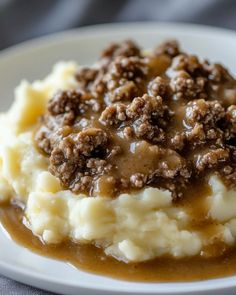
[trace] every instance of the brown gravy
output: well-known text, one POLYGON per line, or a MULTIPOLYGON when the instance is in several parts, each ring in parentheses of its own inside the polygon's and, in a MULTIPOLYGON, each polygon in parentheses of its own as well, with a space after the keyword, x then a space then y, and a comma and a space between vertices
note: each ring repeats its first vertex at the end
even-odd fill
POLYGON ((10 235, 13 240, 19 244, 38 254, 52 258, 62 260, 82 270, 97 274, 130 281, 157 282, 195 281, 234 275, 236 274, 236 250, 234 249, 219 257, 209 258, 196 257, 180 259, 176 259, 165 257, 142 263, 132 263, 128 264, 118 261, 111 257, 107 257, 100 248, 90 245, 82 245, 68 242, 58 245, 44 245, 39 238, 33 235, 29 229, 22 223, 23 213, 21 208, 10 205, 5 205, 0 208, 0 217, 2 225, 10 235))
POLYGON ((236 104, 233 98, 236 98, 236 80, 223 66, 202 61, 196 57, 180 51, 176 42, 167 42, 145 56, 137 45, 130 40, 108 46, 97 63, 97 67, 79 67, 76 76, 78 83, 76 90, 60 91, 51 96, 47 104, 47 110, 41 118, 38 129, 35 134, 35 144, 39 151, 49 159, 49 171, 60 180, 63 187, 77 193, 84 193, 91 196, 99 195, 116 197, 120 194, 150 186, 171 190, 173 198, 181 198, 186 188, 196 179, 208 177, 209 173, 218 173, 231 186, 235 186, 236 168, 235 144, 236 140, 236 104), (230 104, 228 98, 229 90, 233 97, 230 104))
MULTIPOLYGON (((85 192, 91 195, 112 195, 117 196, 121 193, 140 189, 146 186, 166 188, 172 192, 175 206, 184 206, 192 218, 191 229, 196 230, 200 229, 206 239, 213 235, 217 224, 208 218, 208 209, 203 201, 209 194, 208 176, 216 171, 228 185, 235 187, 236 179, 236 120, 235 116, 236 104, 236 81, 223 66, 201 62, 196 57, 181 53, 176 43, 168 42, 151 54, 147 64, 138 47, 129 41, 119 44, 113 44, 103 52, 99 70, 92 68, 83 68, 76 74, 80 87, 75 91, 62 91, 56 94, 49 100, 47 113, 41 118, 41 124, 35 135, 35 143, 39 150, 49 157, 51 172, 60 179, 62 186, 75 192, 85 192), (233 97, 227 95, 229 89, 233 97)), ((19 244, 41 255, 64 261, 86 271, 129 281, 162 282, 193 281, 228 276, 236 274, 236 247, 228 249, 220 242, 203 248, 200 256, 180 259, 169 257, 163 257, 147 262, 127 264, 105 255, 103 250, 91 245, 84 245, 67 241, 59 245, 46 245, 24 225, 24 214, 21 208, 10 204, 0 207, 0 221, 13 240, 19 244)))

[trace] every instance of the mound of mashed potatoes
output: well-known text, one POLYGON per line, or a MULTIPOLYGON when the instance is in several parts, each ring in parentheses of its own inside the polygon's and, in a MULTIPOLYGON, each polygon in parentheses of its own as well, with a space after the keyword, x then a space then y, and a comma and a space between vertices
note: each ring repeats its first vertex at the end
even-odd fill
POLYGON ((177 258, 189 256, 199 255, 203 248, 217 240, 221 241, 229 246, 235 244, 236 234, 236 199, 234 190, 227 189, 217 176, 212 176, 209 181, 211 192, 203 202, 215 224, 214 236, 206 236, 203 229, 194 229, 190 226, 191 216, 187 208, 175 205, 172 201, 171 191, 148 187, 133 193, 122 193, 116 199, 102 196, 90 197, 83 194, 76 194, 68 190, 62 189, 59 180, 48 171, 48 158, 41 154, 35 146, 34 135, 40 117, 45 111, 48 98, 59 89, 75 89, 77 85, 74 75, 78 67, 74 62, 61 62, 56 64, 51 74, 42 81, 36 81, 31 84, 26 81, 22 81, 15 91, 15 100, 9 111, 1 115, 0 122, 0 197, 2 202, 17 200, 25 205, 25 212, 30 228, 35 235, 41 236, 45 243, 59 243, 69 238, 77 243, 92 243, 103 248, 106 254, 127 262, 140 262, 167 254, 177 258))

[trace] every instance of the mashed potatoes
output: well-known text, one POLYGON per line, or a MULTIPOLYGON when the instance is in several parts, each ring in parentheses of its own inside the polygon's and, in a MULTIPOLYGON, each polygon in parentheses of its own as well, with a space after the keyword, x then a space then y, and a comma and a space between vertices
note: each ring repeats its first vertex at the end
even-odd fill
POLYGON ((149 187, 133 194, 121 194, 117 198, 93 197, 88 197, 82 194, 77 195, 68 190, 63 190, 58 179, 48 172, 48 159, 38 152, 35 146, 33 138, 39 116, 45 112, 47 100, 51 94, 60 89, 74 89, 77 84, 73 76, 78 66, 73 63, 58 63, 51 74, 44 81, 37 81, 31 84, 25 81, 20 84, 16 90, 14 103, 8 113, 2 115, 0 121, 0 138, 1 142, 0 153, 0 197, 2 202, 12 199, 17 199, 25 204, 25 212, 32 232, 36 235, 40 235, 46 243, 59 243, 68 238, 76 242, 85 243, 93 243, 103 248, 106 254, 111 255, 120 260, 129 261, 143 261, 167 254, 177 257, 193 256, 201 253, 202 249, 213 241, 219 240, 230 246, 235 242, 236 234, 236 204, 235 191, 227 189, 219 179, 213 175, 209 182, 212 192, 205 201, 209 214, 214 221, 216 229, 213 236, 206 236, 200 229, 196 230, 191 227, 191 217, 187 208, 173 205, 170 191, 149 187))

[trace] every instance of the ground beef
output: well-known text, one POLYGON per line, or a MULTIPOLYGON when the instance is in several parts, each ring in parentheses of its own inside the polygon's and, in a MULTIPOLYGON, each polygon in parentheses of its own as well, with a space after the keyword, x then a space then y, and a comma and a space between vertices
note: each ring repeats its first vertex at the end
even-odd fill
POLYGON ((148 86, 148 91, 150 95, 155 96, 161 96, 162 98, 166 98, 170 96, 170 93, 171 89, 169 85, 168 80, 162 77, 158 76, 150 82, 148 86))
POLYGON ((50 171, 55 175, 61 179, 63 185, 75 191, 76 191, 92 181, 91 175, 95 175, 98 176, 109 170, 111 167, 105 159, 106 157, 106 151, 108 143, 108 139, 107 135, 103 130, 94 128, 88 128, 76 134, 72 133, 65 137, 63 139, 52 151, 50 157, 50 171))
POLYGON ((84 93, 79 90, 71 90, 73 91, 67 90, 69 91, 60 91, 55 94, 51 98, 48 103, 48 108, 49 114, 53 116, 60 117, 63 125, 72 125, 79 114, 83 114, 87 111, 92 108, 93 112, 98 112, 100 109, 100 103, 93 98, 92 95, 84 93))
POLYGON ((127 116, 126 111, 127 109, 127 105, 121 103, 117 103, 106 107, 106 108, 102 113, 99 120, 105 125, 119 125, 123 122, 127 120, 127 116))
POLYGON ((201 172, 207 169, 216 167, 222 163, 223 162, 227 162, 227 161, 229 158, 229 153, 227 150, 220 148, 218 149, 213 149, 197 156, 196 154, 195 159, 196 157, 195 167, 198 172, 201 172))
POLYGON ((108 141, 108 137, 104 130, 96 128, 89 128, 79 132, 78 134, 72 134, 71 137, 72 137, 78 151, 80 153, 83 155, 88 157, 95 153, 99 152, 101 148, 106 146, 108 141))
POLYGON ((221 122, 225 117, 225 111, 221 104, 217 101, 207 101, 202 99, 198 99, 187 103, 184 121, 187 126, 189 126, 187 130, 184 131, 185 139, 191 146, 193 148, 207 143, 216 146, 222 146, 224 138, 223 132, 220 128, 221 122))
POLYGON ((148 72, 148 68, 146 64, 147 62, 145 58, 141 58, 136 56, 126 57, 119 56, 110 64, 108 72, 104 78, 108 92, 109 101, 113 102, 123 100, 127 100, 129 101, 144 91, 144 82, 147 76, 148 72))
POLYGON ((77 119, 79 115, 82 115, 89 111, 98 112, 100 108, 100 103, 96 101, 92 98, 88 97, 78 90, 74 90, 70 91, 60 91, 56 93, 52 97, 48 102, 48 114, 41 118, 41 122, 42 126, 36 133, 35 137, 39 147, 42 150, 47 154, 51 154, 52 148, 56 143, 59 140, 72 132, 72 126, 77 124, 77 119))
POLYGON ((86 92, 90 92, 94 97, 99 99, 102 96, 106 96, 110 102, 123 101, 131 101, 134 97, 143 93, 146 86, 146 81, 148 73, 148 58, 140 57, 137 52, 127 45, 127 51, 119 50, 109 54, 111 59, 105 58, 106 62, 100 60, 100 68, 80 68, 76 75, 76 78, 79 84, 80 89, 86 92))
POLYGON ((164 105, 161 97, 153 97, 146 94, 142 97, 138 97, 134 99, 130 105, 128 105, 126 112, 127 117, 132 121, 133 131, 137 138, 144 139, 157 143, 158 142, 163 141, 164 137, 164 132, 163 128, 167 125, 167 121, 170 116, 170 112, 167 107, 164 105))
POLYGON ((141 52, 139 47, 131 40, 126 40, 120 43, 111 43, 108 47, 103 50, 101 54, 101 58, 108 58, 111 60, 118 56, 128 57, 133 56, 140 56, 140 54, 141 52))
POLYGON ((40 130, 36 133, 35 138, 35 139, 37 143, 38 148, 43 151, 47 154, 50 155, 51 151, 52 151, 51 140, 52 134, 52 130, 48 129, 47 126, 44 126, 39 129, 40 130))
POLYGON ((84 157, 80 155, 77 151, 76 146, 72 138, 68 136, 61 141, 58 145, 54 147, 51 153, 50 158, 50 171, 55 175, 60 178, 62 184, 66 186, 71 188, 71 185, 75 180, 77 176, 77 171, 84 170, 86 162, 84 157))
POLYGON ((227 108, 226 113, 226 130, 225 128, 226 133, 225 135, 228 140, 230 140, 235 139, 236 133, 236 105, 231 105, 231 106, 227 108))
POLYGON ((201 123, 202 123, 206 126, 212 127, 216 127, 217 122, 221 120, 225 115, 225 111, 221 104, 217 101, 208 101, 201 99, 193 101, 192 101, 187 104, 186 111, 186 115, 185 120, 186 124, 191 125, 189 126, 194 126, 196 122, 201 123))
POLYGON ((236 176, 236 168, 235 164, 230 163, 230 164, 222 167, 217 173, 223 180, 225 182, 226 186, 230 188, 234 188, 235 190, 236 176))
POLYGON ((175 95, 177 100, 185 99, 189 100, 196 99, 201 99, 199 98, 205 99, 207 96, 206 89, 206 78, 202 77, 200 77, 192 78, 186 71, 182 70, 177 72, 175 76, 171 79, 170 85, 172 90, 175 95))
POLYGON ((186 141, 187 135, 186 137, 186 132, 175 132, 175 134, 174 135, 170 134, 169 140, 169 144, 171 148, 177 151, 181 151, 185 147, 186 141))
POLYGON ((49 113, 53 116, 62 115, 68 120, 68 123, 72 123, 78 113, 83 111, 83 106, 81 106, 81 97, 82 95, 80 91, 73 90, 75 91, 61 91, 57 93, 49 100, 48 105, 48 109, 49 113))
POLYGON ((198 56, 193 55, 181 54, 177 56, 173 59, 173 60, 171 68, 176 71, 184 71, 188 73, 191 77, 201 76, 204 75, 205 71, 201 63, 197 57, 198 56))
POLYGON ((76 74, 76 78, 78 82, 81 89, 88 89, 90 84, 94 81, 98 74, 98 70, 94 68, 84 67, 80 67, 76 74))
POLYGON ((207 61, 206 60, 203 64, 203 66, 207 74, 207 79, 215 83, 222 83, 226 81, 230 81, 234 80, 230 73, 229 72, 226 68, 219 64, 211 64, 207 61))
POLYGON ((131 174, 130 181, 131 185, 136 188, 141 188, 146 184, 147 180, 147 175, 145 175, 141 173, 136 173, 132 175, 131 174))
POLYGON ((169 111, 168 110, 167 106, 163 104, 163 100, 160 96, 156 97, 150 96, 146 94, 141 97, 136 97, 128 106, 126 112, 127 116, 131 119, 138 119, 141 117, 150 118, 148 119, 157 120, 163 118, 164 114, 169 111))
POLYGON ((218 97, 220 94, 216 92, 220 89, 219 85, 222 84, 227 86, 227 83, 234 81, 232 76, 225 67, 219 64, 211 64, 206 60, 200 61, 198 57, 194 55, 188 55, 184 53, 179 55, 174 58, 172 62, 171 69, 173 73, 171 78, 171 87, 175 94, 178 99, 194 99, 199 98, 208 99, 212 97, 218 97))
POLYGON ((174 201, 184 197, 192 183, 200 179, 207 182, 210 174, 218 174, 229 187, 236 186, 236 113, 235 96, 236 82, 230 73, 223 66, 200 60, 197 56, 182 53, 176 41, 169 41, 159 46, 152 52, 144 52, 133 42, 128 40, 120 43, 114 43, 104 50, 95 66, 91 67, 80 67, 76 73, 77 89, 58 92, 49 99, 45 115, 41 117, 35 136, 36 145, 49 159, 51 173, 59 178, 63 187, 77 193, 82 192, 91 195, 103 195, 116 196, 121 193, 140 189, 147 186, 160 187, 171 191, 174 201))
POLYGON ((179 46, 176 40, 170 40, 168 41, 163 43, 154 49, 154 52, 156 55, 165 54, 171 57, 174 57, 180 54, 180 51, 179 46))
POLYGON ((167 122, 171 116, 171 112, 166 105, 163 104, 163 100, 160 96, 156 97, 150 96, 146 94, 142 97, 137 97, 133 100, 131 104, 127 105, 121 104, 121 103, 109 106, 103 111, 101 115, 100 120, 103 124, 108 126, 113 125, 119 126, 123 124, 124 128, 123 128, 124 137, 130 138, 131 137, 135 137, 139 139, 145 139, 149 141, 157 142, 163 141, 164 137, 164 133, 163 129, 167 124, 167 122))

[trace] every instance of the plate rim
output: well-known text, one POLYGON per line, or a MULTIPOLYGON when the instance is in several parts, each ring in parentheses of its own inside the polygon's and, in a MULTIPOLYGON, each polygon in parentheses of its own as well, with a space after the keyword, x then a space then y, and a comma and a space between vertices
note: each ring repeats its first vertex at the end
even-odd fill
POLYGON ((114 30, 119 29, 123 27, 128 27, 131 29, 136 30, 138 27, 145 30, 154 26, 159 29, 184 29, 186 33, 192 33, 196 34, 200 30, 202 34, 210 35, 209 33, 213 34, 218 35, 219 33, 229 37, 236 37, 236 33, 233 29, 229 29, 215 26, 193 23, 181 22, 167 22, 145 21, 139 21, 135 22, 127 22, 107 23, 88 25, 52 33, 36 37, 31 38, 2 49, 0 51, 0 59, 7 58, 9 55, 18 54, 27 49, 35 47, 39 43, 41 47, 46 45, 46 43, 54 43, 60 42, 60 39, 63 38, 68 39, 78 33, 82 34, 85 38, 86 33, 91 34, 97 35, 102 33, 109 34, 114 30))
MULTIPOLYGON (((31 39, 6 48, 0 51, 0 61, 19 55, 28 50, 34 50, 38 45, 40 48, 53 46, 58 43, 65 42, 74 38, 91 38, 92 35, 109 35, 115 31, 119 32, 124 27, 134 31, 140 29, 144 31, 151 27, 160 30, 170 30, 173 28, 176 30, 184 29, 185 33, 196 34, 200 33, 206 35, 212 34, 215 36, 228 36, 236 39, 236 33, 234 30, 190 23, 172 22, 144 22, 109 23, 86 26, 54 33, 31 39)), ((89 291, 98 291, 119 293, 120 292, 125 292, 128 294, 140 294, 144 293, 149 294, 186 294, 190 292, 193 294, 199 292, 227 290, 236 287, 236 276, 193 282, 165 283, 156 283, 130 282, 138 287, 132 290, 127 290, 125 286, 121 286, 119 289, 115 289, 110 286, 100 286, 98 287, 91 285, 81 283, 75 284, 53 278, 53 279, 28 269, 24 267, 16 266, 0 261, 0 273, 15 280, 17 280, 26 284, 29 284, 29 279, 34 279, 34 281, 39 281, 46 284, 55 284, 64 288, 68 288, 83 289, 89 291), (157 290, 157 287, 152 290, 147 290, 139 289, 139 285, 149 285, 158 286, 159 290, 157 290), (207 282, 211 283, 207 287, 207 282), (15 274, 15 276, 11 276, 10 274, 15 274), (15 279, 17 275, 19 279, 15 279)), ((38 285, 34 282, 33 286, 43 289, 42 286, 38 285)), ((47 290, 56 291, 48 287, 47 286, 47 290)))

